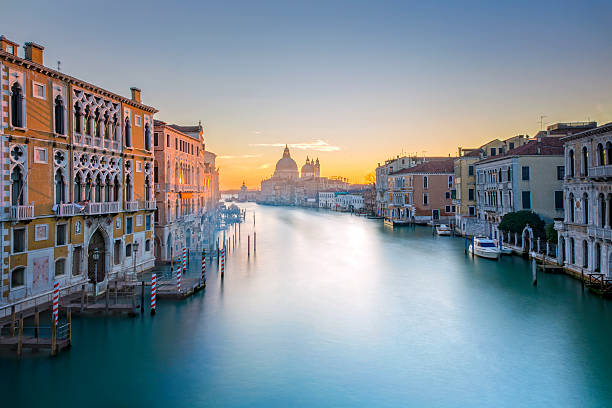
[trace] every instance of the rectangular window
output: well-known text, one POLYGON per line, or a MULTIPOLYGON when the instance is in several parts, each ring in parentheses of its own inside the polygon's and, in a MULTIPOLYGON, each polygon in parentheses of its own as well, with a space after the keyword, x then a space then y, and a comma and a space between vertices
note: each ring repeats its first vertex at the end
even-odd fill
POLYGON ((497 148, 492 148, 490 149, 491 153, 491 156, 495 156, 497 152, 496 149, 497 148))
POLYGON ((150 214, 145 216, 145 230, 147 230, 147 231, 151 229, 151 216, 150 214))
POLYGON ((448 187, 449 189, 453 187, 453 178, 452 176, 448 176, 448 187))
POLYGON ((11 274, 11 289, 17 288, 25 285, 25 268, 21 267, 13 270, 11 274))
POLYGON ((428 187, 428 178, 429 177, 425 176, 423 178, 423 188, 427 189, 428 187))
POLYGON ((59 246, 66 245, 66 224, 56 224, 56 245, 59 246))
POLYGON ((133 231, 133 218, 131 217, 126 217, 126 234, 131 234, 133 231))
POLYGON ((509 150, 514 149, 515 145, 514 142, 510 142, 509 145, 509 149, 511 149, 509 150))
POLYGON ((135 118, 135 122, 136 126, 140 127, 142 124, 142 120, 140 115, 135 115, 134 118, 135 118))
POLYGON ((560 210, 564 208, 564 202, 563 195, 563 191, 555 191, 554 193, 555 205, 555 209, 560 210))
POLYGON ((468 199, 470 200, 474 200, 474 189, 472 188, 471 187, 468 191, 468 199))
POLYGON ((468 214, 471 216, 475 216, 475 208, 474 206, 470 206, 469 208, 468 206, 468 214))
POLYGON ((423 205, 427 206, 428 204, 428 195, 429 194, 425 193, 423 195, 423 205))
POLYGON ((83 248, 79 246, 74 248, 72 262, 72 274, 73 276, 77 276, 81 274, 81 260, 83 249, 83 248))
POLYGON ((447 205, 446 207, 445 205, 445 211, 446 213, 450 213, 451 207, 447 205))
POLYGON ((156 146, 157 148, 158 144, 159 134, 158 132, 154 132, 154 146, 156 146))
POLYGON ((445 198, 448 199, 450 199, 451 194, 449 194, 451 193, 447 191, 445 194, 445 198))
POLYGON ((523 209, 531 209, 531 200, 530 191, 523 191, 522 194, 522 205, 523 209))
POLYGON ((178 138, 175 138, 175 150, 178 150, 178 138))
POLYGON ((121 253, 121 240, 119 239, 114 241, 114 264, 116 265, 120 264, 121 260, 120 251, 121 253))
POLYGON ((521 171, 522 169, 522 180, 526 181, 530 180, 530 170, 529 166, 522 166, 521 171))
POLYGON ((65 273, 65 259, 59 259, 55 261, 55 272, 54 276, 63 276, 65 273))
POLYGON ((140 161, 136 161, 136 172, 142 172, 142 162, 140 161))
POLYGON ((20 253, 25 252, 26 248, 26 229, 24 228, 17 228, 13 229, 13 253, 20 253))
POLYGON ((456 207, 457 206, 453 205, 451 207, 451 212, 454 212, 452 213, 456 212, 456 207))
POLYGON ((139 213, 136 217, 136 226, 142 226, 142 215, 140 214, 139 213))
POLYGON ((468 165, 468 175, 470 176, 474 176, 474 166, 470 165, 469 167, 468 165))
POLYGON ((47 150, 48 149, 44 148, 35 147, 34 150, 34 162, 37 163, 42 164, 46 164, 48 163, 47 156, 47 150))
POLYGON ((170 136, 171 135, 167 134, 166 141, 167 147, 170 147, 170 136))
POLYGON ((124 256, 128 257, 131 257, 132 255, 132 244, 127 244, 126 247, 126 255, 124 256))
POLYGON ((557 166, 557 180, 563 180, 565 175, 565 167, 563 166, 557 166))
POLYGON ((150 240, 146 240, 145 243, 145 251, 148 252, 150 251, 150 240))
POLYGON ((46 99, 46 89, 45 85, 41 83, 33 82, 33 95, 35 98, 42 99, 46 99))

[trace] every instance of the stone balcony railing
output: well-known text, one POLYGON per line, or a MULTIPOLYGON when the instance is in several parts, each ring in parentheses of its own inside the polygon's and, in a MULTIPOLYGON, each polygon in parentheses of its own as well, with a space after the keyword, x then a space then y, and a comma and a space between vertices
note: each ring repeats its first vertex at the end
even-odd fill
POLYGON ((59 205, 58 203, 55 211, 57 217, 66 217, 75 215, 75 206, 71 203, 60 203, 59 205))
POLYGON ((591 178, 612 178, 612 165, 607 165, 603 166, 600 166, 590 167, 588 171, 588 177, 591 178))
POLYGON ((125 202, 125 206, 124 206, 126 211, 137 211, 139 210, 139 206, 137 201, 128 201, 130 202, 125 202))
POLYGON ((23 220, 32 219, 34 216, 34 205, 33 204, 29 205, 23 205, 11 206, 10 213, 10 218, 13 220, 23 220))
POLYGON ((610 228, 601 227, 593 226, 588 226, 587 229, 587 234, 595 238, 603 239, 608 240, 612 240, 612 229, 610 228))
POLYGON ((119 212, 120 204, 119 202, 102 202, 98 203, 94 202, 95 203, 88 203, 85 208, 85 214, 89 215, 115 213, 119 212))
POLYGON ((145 201, 144 204, 144 209, 149 210, 154 210, 158 207, 156 207, 156 202, 154 201, 145 201))

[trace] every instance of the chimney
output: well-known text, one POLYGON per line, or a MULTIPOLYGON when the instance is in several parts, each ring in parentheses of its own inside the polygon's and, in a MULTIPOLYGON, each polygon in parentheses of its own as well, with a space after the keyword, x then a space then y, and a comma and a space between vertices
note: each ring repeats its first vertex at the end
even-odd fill
POLYGON ((26 42, 24 46, 25 52, 25 58, 28 60, 38 64, 43 65, 43 53, 44 47, 35 43, 31 42, 26 42))
POLYGON ((4 36, 0 36, 0 48, 1 50, 6 52, 15 56, 17 56, 17 50, 19 46, 15 43, 9 40, 4 36))
POLYGON ((139 88, 135 87, 132 87, 130 88, 131 92, 131 99, 136 102, 139 103, 141 103, 141 91, 139 88))

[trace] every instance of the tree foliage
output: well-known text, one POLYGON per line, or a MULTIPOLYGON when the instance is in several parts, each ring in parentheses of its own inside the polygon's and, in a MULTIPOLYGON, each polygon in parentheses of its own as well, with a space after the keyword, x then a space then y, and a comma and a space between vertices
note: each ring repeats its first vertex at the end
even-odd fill
POLYGON ((554 223, 547 223, 545 227, 546 240, 551 243, 556 244, 557 244, 558 236, 557 232, 554 228, 554 223))
POLYGON ((521 233, 527 224, 532 228, 534 237, 544 238, 546 236, 544 228, 544 221, 535 212, 526 210, 516 212, 512 212, 504 215, 499 225, 499 229, 505 232, 517 233, 521 233))

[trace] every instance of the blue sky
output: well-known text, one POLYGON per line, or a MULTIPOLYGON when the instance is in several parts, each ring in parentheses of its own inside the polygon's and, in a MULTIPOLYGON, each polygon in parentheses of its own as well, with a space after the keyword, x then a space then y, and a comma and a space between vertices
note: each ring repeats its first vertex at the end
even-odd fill
POLYGON ((204 2, 186 1, 174 3, 133 1, 92 4, 85 2, 38 2, 22 1, 0 6, 4 16, 0 33, 19 43, 34 41, 45 46, 45 64, 54 68, 60 59, 63 71, 127 96, 131 85, 143 90, 143 101, 159 109, 158 119, 181 124, 204 122, 210 148, 221 156, 222 183, 229 188, 246 179, 249 186, 256 186, 261 178, 269 175, 282 151, 278 143, 296 144, 291 152, 300 166, 308 155, 321 157, 323 175, 343 175, 358 183, 380 161, 402 151, 442 155, 456 152, 457 146, 472 147, 491 139, 527 133, 533 135, 539 128, 539 115, 546 115, 546 122, 587 120, 612 121, 612 2, 437 2, 204 2), (321 141, 334 148, 321 150, 321 141))

